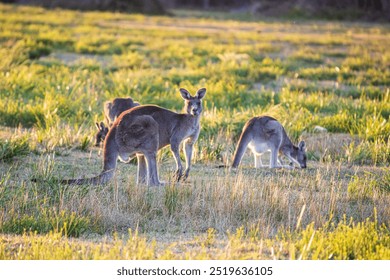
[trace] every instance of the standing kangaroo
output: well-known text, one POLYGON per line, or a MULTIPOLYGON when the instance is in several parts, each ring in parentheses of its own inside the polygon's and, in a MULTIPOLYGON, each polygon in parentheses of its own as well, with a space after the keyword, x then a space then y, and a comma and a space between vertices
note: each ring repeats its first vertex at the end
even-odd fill
POLYGON ((245 125, 242 131, 234 156, 232 167, 234 168, 238 167, 245 152, 248 146, 254 155, 255 168, 263 167, 261 159, 261 155, 267 151, 271 151, 270 168, 283 167, 292 167, 283 165, 278 159, 278 153, 285 155, 291 162, 296 164, 302 168, 306 168, 306 161, 307 159, 305 147, 305 142, 301 141, 298 145, 298 147, 293 145, 293 144, 287 135, 282 125, 274 118, 267 116, 262 116, 260 117, 255 117, 249 120, 245 125))
POLYGON ((96 177, 84 179, 76 179, 62 180, 62 183, 69 184, 103 184, 108 182, 114 175, 118 156, 121 161, 127 162, 136 155, 138 160, 137 182, 155 186, 165 184, 159 180, 156 159, 158 150, 169 145, 176 161, 176 179, 178 180, 183 177, 183 169, 180 158, 179 149, 180 145, 184 140, 184 148, 186 163, 186 167, 184 178, 188 177, 190 169, 193 147, 198 138, 200 130, 200 115, 202 111, 202 104, 201 99, 205 96, 206 88, 199 89, 194 97, 185 89, 181 88, 180 93, 185 102, 185 113, 179 114, 155 105, 151 105, 137 106, 122 113, 114 122, 106 137, 104 144, 103 157, 103 171, 96 177))
POLYGON ((95 136, 95 146, 99 146, 101 142, 105 142, 104 141, 109 129, 112 125, 118 116, 123 112, 127 110, 140 105, 138 102, 134 102, 132 98, 116 98, 112 101, 106 101, 103 108, 104 110, 104 114, 105 120, 108 125, 106 128, 103 122, 99 123, 101 124, 95 123, 98 131, 95 136))

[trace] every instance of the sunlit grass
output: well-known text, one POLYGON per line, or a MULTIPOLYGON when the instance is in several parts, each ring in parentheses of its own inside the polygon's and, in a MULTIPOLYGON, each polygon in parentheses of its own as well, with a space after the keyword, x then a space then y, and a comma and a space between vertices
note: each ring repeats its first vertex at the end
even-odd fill
POLYGON ((26 137, 22 137, 18 138, 12 138, 8 140, 9 139, 6 140, 0 139, 0 162, 8 161, 12 161, 13 158, 17 156, 23 156, 27 155, 30 151, 28 140, 26 137))
POLYGON ((258 238, 257 234, 261 229, 253 226, 248 233, 241 228, 221 238, 215 230, 211 228, 204 234, 185 241, 168 242, 162 246, 158 246, 155 240, 149 240, 137 232, 130 231, 124 236, 115 235, 109 239, 104 239, 98 242, 73 240, 63 235, 63 231, 40 235, 32 233, 26 233, 20 236, 0 236, 0 259, 7 260, 39 260, 43 259, 78 260, 119 260, 123 259, 138 260, 165 259, 188 260, 223 259, 246 260, 255 259, 344 260, 387 260, 390 256, 390 241, 387 228, 369 220, 359 223, 344 220, 336 226, 332 224, 316 230, 312 224, 303 229, 291 232, 280 230, 277 240, 264 239, 258 238), (186 250, 189 246, 192 250, 186 250))
POLYGON ((154 17, 116 13, 79 12, 0 4, 0 126, 6 128, 0 132, 0 259, 211 259, 270 259, 389 259, 389 218, 390 110, 389 29, 388 25, 333 22, 277 22, 227 17, 223 14, 190 15, 179 11, 177 17, 154 17), (178 90, 182 86, 194 92, 201 87, 207 88, 201 122, 201 133, 194 150, 194 165, 187 182, 179 184, 172 183, 173 161, 168 147, 159 153, 160 176, 169 183, 165 188, 150 188, 135 185, 136 166, 119 164, 113 183, 100 187, 67 187, 59 184, 58 178, 87 177, 100 173, 102 153, 91 146, 95 130, 94 123, 103 119, 103 103, 111 98, 129 96, 143 104, 155 104, 180 112, 184 104, 178 90), (239 171, 228 170, 242 127, 249 118, 263 114, 271 115, 279 120, 294 143, 306 139, 309 159, 308 170, 253 170, 253 156, 246 155, 239 171), (89 240, 89 235, 98 236, 99 243, 89 240), (328 132, 317 133, 315 127, 321 127, 328 132), (40 183, 30 183, 31 178, 39 179, 40 183))

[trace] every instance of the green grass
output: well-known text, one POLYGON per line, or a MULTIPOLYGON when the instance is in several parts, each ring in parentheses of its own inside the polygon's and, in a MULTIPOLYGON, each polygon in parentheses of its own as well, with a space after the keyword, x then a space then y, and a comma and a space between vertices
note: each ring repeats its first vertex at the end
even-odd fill
POLYGON ((172 17, 93 12, 77 12, 0 4, 0 205, 0 259, 114 259, 119 258, 178 259, 388 259, 390 212, 389 174, 390 156, 390 60, 389 25, 376 23, 344 23, 328 21, 262 21, 219 14, 178 12, 172 17), (188 182, 177 184, 172 182, 174 162, 168 148, 159 153, 160 177, 169 183, 165 188, 150 188, 135 185, 136 165, 119 164, 113 183, 99 187, 72 187, 60 185, 58 179, 96 175, 101 170, 102 151, 92 146, 96 122, 103 119, 103 103, 111 98, 129 96, 143 104, 156 104, 179 112, 184 105, 178 90, 182 86, 193 92, 206 86, 200 137, 194 149, 193 165, 188 182), (308 170, 255 170, 249 152, 244 158, 241 169, 234 171, 218 167, 230 164, 242 128, 248 118, 267 113, 280 121, 293 141, 306 140, 309 159, 308 170), (325 128, 327 133, 316 133, 316 125, 325 128))
POLYGON ((178 260, 231 259, 262 259, 337 260, 387 260, 390 256, 390 245, 389 230, 385 227, 369 220, 359 223, 343 221, 336 226, 332 224, 325 228, 315 229, 312 224, 294 234, 287 231, 280 231, 276 240, 257 238, 257 232, 262 229, 253 227, 246 234, 242 227, 222 238, 212 227, 204 234, 185 241, 173 242, 163 249, 158 248, 156 240, 148 240, 137 232, 130 231, 125 235, 121 236, 115 235, 110 240, 106 239, 99 242, 90 241, 76 242, 58 232, 51 232, 46 235, 38 235, 34 233, 25 233, 20 236, 6 236, 0 237, 0 259, 7 260, 35 260, 39 259, 80 260, 113 260, 130 259, 135 260, 174 259, 178 260), (188 246, 191 250, 185 251, 188 246))
POLYGON ((60 232, 67 236, 71 236, 78 237, 88 229, 90 223, 87 218, 82 216, 78 216, 74 213, 69 213, 63 212, 57 213, 50 211, 45 210, 41 209, 43 210, 35 215, 26 215, 15 217, 9 220, 3 222, 1 226, 0 231, 2 233, 22 234, 26 232, 33 232, 41 234, 47 233, 51 231, 60 232))
POLYGON ((27 138, 12 138, 8 140, 6 140, 0 139, 0 161, 11 161, 14 157, 19 156, 23 156, 27 155, 30 151, 29 147, 28 140, 27 138))

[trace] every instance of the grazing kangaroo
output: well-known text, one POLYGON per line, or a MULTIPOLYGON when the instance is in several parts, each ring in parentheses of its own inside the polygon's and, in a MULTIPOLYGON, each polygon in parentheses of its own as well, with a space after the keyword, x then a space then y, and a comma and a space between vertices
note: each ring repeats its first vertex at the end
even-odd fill
POLYGON ((285 167, 291 168, 291 165, 282 165, 278 158, 278 153, 286 156, 291 162, 296 164, 302 168, 306 168, 306 161, 307 159, 305 147, 305 142, 301 141, 298 145, 298 147, 293 145, 293 144, 287 135, 282 125, 274 118, 267 116, 262 116, 260 117, 255 117, 249 120, 245 125, 242 131, 234 156, 232 167, 234 168, 238 167, 245 152, 248 146, 254 155, 255 168, 263 167, 261 159, 261 155, 267 151, 271 151, 270 168, 285 167))
MULTIPOLYGON (((111 101, 107 101, 104 105, 104 114, 105 120, 109 127, 111 127, 117 117, 123 112, 127 110, 140 105, 138 102, 134 102, 132 98, 116 98, 111 101)), ((105 127, 103 122, 101 122, 100 125, 97 122, 96 125, 98 131, 95 136, 96 141, 95 142, 95 146, 99 146, 102 141, 103 143, 108 132, 108 127, 105 127)))
POLYGON ((114 122, 106 137, 104 144, 103 157, 103 171, 96 177, 84 179, 78 179, 62 180, 62 183, 69 184, 103 184, 109 181, 113 176, 115 171, 118 155, 121 161, 127 162, 136 155, 138 160, 138 171, 137 182, 155 186, 165 184, 159 180, 156 159, 158 150, 170 144, 171 149, 176 161, 176 179, 179 180, 183 175, 183 168, 181 163, 179 151, 180 143, 184 141, 184 148, 186 163, 186 168, 184 178, 188 177, 190 169, 193 147, 198 138, 200 130, 200 115, 202 111, 202 104, 201 99, 205 96, 206 88, 199 89, 194 97, 185 89, 180 88, 180 93, 185 102, 185 113, 179 114, 158 106, 152 105, 137 106, 122 113, 114 122))

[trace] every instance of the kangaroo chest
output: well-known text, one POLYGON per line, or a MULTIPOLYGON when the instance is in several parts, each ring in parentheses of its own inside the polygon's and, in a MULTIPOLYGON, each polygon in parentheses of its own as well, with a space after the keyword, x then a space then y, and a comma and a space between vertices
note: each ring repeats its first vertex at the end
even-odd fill
POLYGON ((181 137, 184 139, 191 137, 192 137, 199 134, 199 130, 200 128, 199 123, 190 123, 189 125, 182 127, 179 129, 177 130, 180 131, 181 137))
MULTIPOLYGON (((196 141, 199 134, 200 127, 199 122, 189 121, 184 120, 179 121, 175 120, 171 120, 171 122, 160 124, 159 135, 159 143, 160 148, 167 145, 175 143, 179 143, 183 141, 188 138, 192 138, 196 141)), ((155 120, 159 121, 158 119, 155 120)))

